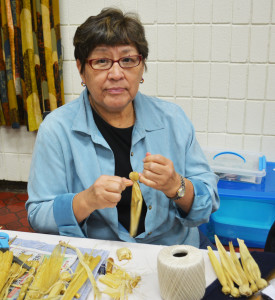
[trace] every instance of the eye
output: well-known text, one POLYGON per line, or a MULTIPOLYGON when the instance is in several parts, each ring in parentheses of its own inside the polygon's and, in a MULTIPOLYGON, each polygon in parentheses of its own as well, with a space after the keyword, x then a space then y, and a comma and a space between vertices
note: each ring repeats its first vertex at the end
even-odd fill
POLYGON ((93 64, 96 65, 104 65, 108 64, 110 60, 105 58, 101 58, 99 59, 93 60, 93 64))
POLYGON ((125 64, 130 63, 132 63, 136 61, 136 57, 125 57, 121 59, 121 62, 125 64))

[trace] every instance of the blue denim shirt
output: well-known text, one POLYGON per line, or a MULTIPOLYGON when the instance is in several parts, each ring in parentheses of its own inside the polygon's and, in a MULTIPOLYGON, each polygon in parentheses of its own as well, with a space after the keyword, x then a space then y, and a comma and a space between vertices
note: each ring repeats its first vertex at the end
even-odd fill
POLYGON ((133 171, 143 172, 143 159, 147 152, 163 155, 173 161, 176 171, 186 177, 193 183, 195 194, 194 202, 190 211, 187 216, 174 202, 169 200, 162 192, 140 184, 141 190, 148 209, 145 220, 145 232, 133 238, 129 233, 119 222, 116 207, 96 210, 85 220, 79 224, 74 215, 71 202, 76 194, 92 185, 100 175, 114 175, 115 165, 113 152, 99 131, 94 121, 88 97, 87 88, 77 99, 51 112, 41 124, 38 132, 33 154, 28 185, 28 192, 29 198, 26 204, 29 222, 35 231, 62 235, 111 240, 168 245, 179 244, 189 244, 199 248, 199 235, 197 226, 209 220, 210 214, 219 208, 219 199, 217 191, 217 176, 211 172, 206 159, 195 137, 195 131, 190 121, 180 107, 173 103, 138 93, 134 100, 136 119, 133 130, 130 161, 133 171))

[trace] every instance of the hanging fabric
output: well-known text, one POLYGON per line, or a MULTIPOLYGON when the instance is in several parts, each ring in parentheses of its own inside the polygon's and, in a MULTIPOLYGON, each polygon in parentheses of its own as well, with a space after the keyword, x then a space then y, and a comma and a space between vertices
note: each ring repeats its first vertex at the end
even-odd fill
POLYGON ((27 125, 28 130, 33 131, 37 130, 42 120, 42 116, 45 111, 51 111, 64 104, 64 95, 60 27, 59 8, 59 4, 58 0, 1 0, 0 15, 0 20, 1 24, 0 35, 0 125, 12 126, 13 128, 17 128, 21 125, 27 125))

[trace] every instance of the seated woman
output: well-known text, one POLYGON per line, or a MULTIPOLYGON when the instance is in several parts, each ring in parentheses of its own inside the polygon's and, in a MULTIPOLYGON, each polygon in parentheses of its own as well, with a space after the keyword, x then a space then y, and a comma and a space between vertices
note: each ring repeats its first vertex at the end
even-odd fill
POLYGON ((211 172, 206 159, 196 139, 194 128, 182 109, 175 104, 157 98, 144 95, 138 91, 146 64, 148 49, 144 29, 137 16, 132 14, 123 14, 119 9, 102 9, 99 15, 89 17, 76 31, 74 38, 76 64, 85 89, 77 99, 55 110, 48 115, 40 126, 35 146, 28 185, 29 198, 26 204, 29 222, 33 229, 38 232, 90 238, 165 245, 184 244, 202 247, 200 235, 197 226, 208 221, 211 213, 218 209, 217 176, 211 172), (131 171, 139 172, 140 186, 143 198, 142 209, 136 234, 130 234, 130 210, 132 186, 133 182, 128 178, 131 171))

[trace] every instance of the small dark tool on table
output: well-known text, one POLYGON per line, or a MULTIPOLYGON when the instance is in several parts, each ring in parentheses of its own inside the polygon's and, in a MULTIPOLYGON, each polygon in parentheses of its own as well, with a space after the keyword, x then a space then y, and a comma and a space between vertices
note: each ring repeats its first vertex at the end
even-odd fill
MULTIPOLYGON (((8 244, 9 239, 9 235, 7 233, 1 232, 0 233, 0 251, 4 252, 8 250, 9 250, 9 242, 8 244)), ((28 270, 29 270, 32 268, 18 258, 17 256, 13 255, 13 262, 18 264, 21 265, 22 265, 22 267, 28 270)))

